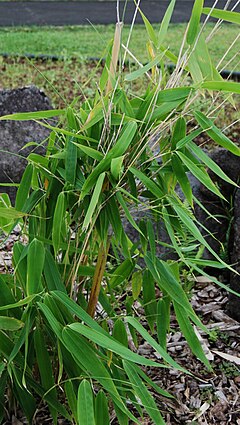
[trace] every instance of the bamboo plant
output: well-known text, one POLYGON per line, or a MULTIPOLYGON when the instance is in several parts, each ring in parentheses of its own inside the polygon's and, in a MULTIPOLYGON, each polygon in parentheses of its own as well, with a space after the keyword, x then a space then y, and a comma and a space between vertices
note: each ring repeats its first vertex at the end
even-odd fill
POLYGON ((137 62, 133 71, 127 73, 124 67, 128 54, 133 58, 129 46, 131 30, 127 46, 121 44, 121 22, 117 22, 114 40, 109 44, 105 65, 98 83, 94 98, 86 98, 80 105, 76 102, 64 109, 2 116, 1 120, 35 120, 50 130, 45 157, 32 152, 17 192, 15 205, 11 206, 8 196, 2 193, 0 200, 0 227, 7 236, 18 223, 26 242, 16 241, 13 250, 14 273, 0 275, 0 418, 4 421, 6 393, 9 412, 18 403, 31 424, 41 401, 46 402, 55 425, 59 416, 79 425, 107 425, 112 417, 116 417, 119 424, 140 423, 140 418, 146 413, 154 424, 165 424, 158 403, 152 394, 157 393, 166 398, 175 397, 154 383, 145 372, 150 367, 183 369, 167 352, 167 335, 170 325, 170 312, 174 311, 179 326, 191 349, 207 369, 212 369, 194 330, 194 325, 209 333, 192 308, 182 281, 182 270, 207 275, 204 266, 232 269, 212 249, 204 237, 194 215, 195 201, 189 180, 190 172, 215 195, 222 197, 218 187, 206 172, 207 168, 226 181, 235 184, 193 141, 201 134, 205 134, 216 143, 239 156, 240 150, 213 122, 218 111, 213 106, 205 113, 195 107, 204 96, 223 96, 223 103, 234 102, 234 94, 240 92, 240 84, 223 80, 210 57, 199 19, 205 15, 240 24, 240 15, 236 12, 204 8, 202 0, 196 0, 179 55, 173 55, 166 44, 170 20, 176 2, 171 0, 157 33, 140 9, 140 1, 136 3, 148 33, 149 62, 144 65, 137 62), (159 238, 158 223, 163 224, 169 236, 168 246, 174 254, 174 259, 166 259, 157 253, 163 242, 159 238), (160 360, 153 360, 136 353, 140 336, 160 355, 160 360), (142 306, 149 329, 144 328, 136 311, 136 301, 142 306), (133 93, 136 80, 147 86, 141 96, 133 93), (207 248, 215 259, 206 262, 200 255, 207 248), (134 229, 136 236, 133 241, 126 231, 126 223, 134 229), (166 60, 176 65, 171 75, 165 68, 166 60), (135 220, 135 211, 141 211, 143 220, 135 220), (184 198, 175 190, 178 184, 181 188, 184 198), (187 125, 194 120, 195 127, 187 125))

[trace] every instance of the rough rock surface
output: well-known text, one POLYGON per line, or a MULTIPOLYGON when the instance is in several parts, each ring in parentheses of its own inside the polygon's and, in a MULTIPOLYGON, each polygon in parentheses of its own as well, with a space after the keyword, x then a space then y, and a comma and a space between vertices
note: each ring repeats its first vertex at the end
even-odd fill
MULTIPOLYGON (((231 262, 238 273, 240 274, 240 217, 239 213, 240 209, 240 189, 238 189, 235 196, 234 203, 234 216, 233 235, 234 235, 233 239, 232 252, 230 252, 230 258, 231 262)), ((240 322, 240 298, 235 295, 230 293, 229 296, 228 311, 229 315, 240 322)), ((231 272, 230 281, 230 288, 240 294, 240 275, 235 274, 231 272)))
MULTIPOLYGON (((209 236, 205 237, 215 252, 222 253, 227 261, 228 255, 228 245, 232 243, 230 236, 230 230, 231 210, 233 203, 234 195, 236 187, 222 180, 210 171, 209 174, 212 179, 218 186, 221 192, 228 202, 226 202, 215 195, 204 186, 200 184, 193 188, 194 194, 209 212, 219 220, 217 221, 213 218, 208 217, 206 213, 197 205, 195 207, 195 212, 197 220, 207 228, 216 238, 216 239, 209 236)), ((239 157, 222 148, 216 148, 210 155, 211 159, 236 183, 238 182, 240 175, 240 166, 239 157)), ((206 252, 204 256, 212 258, 210 254, 206 252)))
MULTIPOLYGON (((42 143, 49 134, 49 130, 32 121, 0 121, 0 148, 1 152, 0 161, 0 183, 18 183, 27 164, 26 158, 32 150, 39 153, 43 152, 43 147, 32 146, 25 149, 21 150, 27 143, 32 142, 42 143)), ((17 89, 0 91, 0 116, 6 115, 19 112, 29 112, 52 109, 51 103, 47 96, 41 90, 34 86, 30 86, 17 89)), ((10 196, 11 200, 14 201, 16 190, 14 187, 0 187, 0 192, 7 192, 10 196)))

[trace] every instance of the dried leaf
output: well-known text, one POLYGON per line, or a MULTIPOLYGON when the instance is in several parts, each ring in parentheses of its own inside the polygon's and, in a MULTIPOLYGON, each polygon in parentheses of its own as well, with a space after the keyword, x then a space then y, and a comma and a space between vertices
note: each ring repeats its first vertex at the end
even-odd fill
POLYGON ((221 352, 220 352, 216 350, 212 350, 212 352, 228 361, 234 363, 238 365, 240 365, 240 357, 235 356, 221 352))

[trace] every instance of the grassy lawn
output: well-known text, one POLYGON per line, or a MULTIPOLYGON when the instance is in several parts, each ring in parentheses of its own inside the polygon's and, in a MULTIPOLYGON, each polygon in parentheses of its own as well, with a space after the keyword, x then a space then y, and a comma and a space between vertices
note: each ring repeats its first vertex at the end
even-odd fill
MULTIPOLYGON (((95 65, 91 62, 87 62, 86 58, 104 56, 104 51, 109 40, 114 35, 114 25, 109 26, 83 27, 52 27, 4 28, 0 28, 0 39, 1 51, 15 55, 34 54, 59 55, 65 58, 57 62, 49 61, 30 61, 20 58, 3 59, 0 55, 0 88, 10 88, 33 84, 43 88, 52 100, 55 106, 64 106, 63 98, 70 102, 77 96, 81 97, 83 93, 88 94, 96 89, 94 74, 95 65)), ((238 34, 239 28, 233 25, 223 25, 209 46, 211 55, 216 65, 223 55, 238 34)), ((130 48, 136 57, 143 62, 147 61, 146 46, 147 36, 143 26, 138 25, 134 29, 130 48)), ((172 23, 166 44, 175 54, 178 50, 185 28, 184 24, 176 25, 172 23)), ((239 61, 240 57, 237 43, 231 50, 230 57, 237 55, 231 65, 240 71, 239 61)), ((125 27, 123 34, 123 42, 126 42, 129 27, 125 27)), ((206 30, 207 34, 212 30, 213 26, 209 24, 206 30)), ((229 56, 227 56, 223 65, 229 68, 226 64, 229 56)))
MULTIPOLYGON (((23 55, 26 53, 39 54, 60 55, 69 58, 73 56, 81 59, 85 59, 89 57, 101 57, 108 42, 114 33, 114 25, 107 26, 97 26, 93 27, 89 26, 69 27, 47 27, 5 28, 0 29, 0 44, 2 51, 12 54, 18 54, 23 55)), ((239 32, 239 27, 236 25, 223 25, 210 43, 210 52, 216 64, 221 58, 239 32)), ((147 61, 147 56, 145 46, 147 38, 145 30, 142 25, 136 25, 134 30, 130 47, 132 51, 140 61, 147 61)), ((166 44, 176 55, 178 51, 186 26, 185 24, 171 24, 169 33, 166 44)), ((123 42, 125 43, 128 35, 129 27, 125 26, 123 33, 123 42)), ((231 51, 231 56, 238 52, 239 54, 239 45, 237 42, 235 46, 231 51)), ((206 34, 210 33, 214 24, 209 24, 206 29, 206 34)), ((233 61, 233 66, 237 65, 239 61, 239 56, 233 61)))

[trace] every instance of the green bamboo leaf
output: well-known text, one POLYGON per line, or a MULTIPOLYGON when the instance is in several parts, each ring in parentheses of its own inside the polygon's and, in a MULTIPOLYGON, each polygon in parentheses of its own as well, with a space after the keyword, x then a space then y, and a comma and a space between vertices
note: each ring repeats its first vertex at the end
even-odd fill
POLYGON ((86 372, 94 379, 97 379, 106 391, 110 394, 112 399, 123 412, 128 415, 128 417, 138 424, 139 422, 129 411, 125 406, 120 396, 110 375, 103 362, 96 353, 96 352, 92 347, 87 341, 86 339, 82 337, 74 331, 68 327, 63 330, 62 335, 62 339, 64 344, 67 349, 73 356, 81 368, 84 368, 86 372))
POLYGON ((55 209, 53 218, 52 235, 52 239, 55 255, 56 256, 60 248, 61 242, 61 238, 62 240, 61 234, 63 222, 65 215, 65 196, 64 192, 60 192, 58 196, 55 209))
MULTIPOLYGON (((201 170, 201 168, 195 164, 185 155, 181 152, 177 150, 177 154, 181 160, 192 174, 206 187, 212 192, 221 198, 225 200, 226 200, 217 187, 213 182, 209 176, 205 171, 201 170)), ((191 191, 191 187, 187 189, 191 191)), ((181 184, 180 180, 179 183, 181 184)), ((183 189, 182 185, 181 186, 183 189)))
POLYGON ((201 87, 210 90, 223 91, 233 93, 240 94, 240 83, 236 82, 226 81, 206 81, 201 84, 201 87))
POLYGON ((150 251, 153 257, 157 256, 156 255, 156 249, 155 234, 152 222, 150 221, 152 220, 148 220, 147 223, 147 232, 148 240, 150 248, 150 251))
MULTIPOLYGON (((9 219, 1 217, 0 218, 0 228, 4 233, 6 235, 10 232, 11 232, 14 226, 14 220, 9 219)), ((4 193, 0 194, 0 208, 7 208, 5 209, 11 208, 11 202, 9 197, 8 194, 4 193)))
POLYGON ((159 64, 159 63, 162 59, 164 55, 163 52, 161 55, 157 55, 154 59, 147 64, 143 66, 137 70, 132 72, 132 73, 126 75, 125 80, 126 81, 131 82, 129 81, 133 81, 141 77, 155 66, 159 64))
POLYGON ((31 295, 27 297, 26 297, 23 299, 14 303, 3 305, 0 306, 0 311, 3 311, 20 307, 26 305, 30 304, 37 295, 33 294, 35 295, 31 295))
POLYGON ((119 156, 121 157, 114 158, 112 159, 111 164, 111 173, 115 179, 116 180, 118 180, 122 172, 122 166, 124 158, 124 156, 119 156))
POLYGON ((170 101, 163 103, 148 114, 145 118, 145 122, 151 122, 160 121, 164 120, 178 109, 186 101, 186 97, 179 99, 175 101, 170 101))
POLYGON ((48 110, 33 112, 28 112, 18 113, 2 116, 1 115, 0 120, 9 120, 20 121, 29 120, 46 119, 58 116, 63 115, 65 114, 65 110, 55 109, 57 110, 48 110))
POLYGON ((74 138, 70 137, 68 141, 66 152, 65 168, 66 170, 66 181, 72 185, 76 184, 75 183, 76 176, 77 158, 77 147, 74 142, 74 138))
POLYGON ((42 200, 44 198, 45 194, 42 189, 38 189, 40 190, 34 190, 27 199, 23 207, 22 206, 23 211, 27 214, 30 214, 34 207, 35 208, 37 206, 41 199, 42 200))
MULTIPOLYGON (((179 246, 176 235, 174 231, 174 225, 176 222, 174 221, 173 223, 173 217, 172 219, 171 214, 165 206, 162 210, 164 222, 166 229, 171 241, 172 245, 174 248, 179 257, 179 258, 183 260, 182 249, 182 248, 183 247, 179 246)), ((179 230, 179 228, 176 229, 179 230)))
POLYGON ((189 24, 187 35, 187 43, 191 46, 194 42, 196 38, 198 33, 200 20, 202 12, 204 1, 205 0, 195 0, 192 11, 192 14, 190 19, 189 24))
POLYGON ((74 419, 77 424, 77 399, 72 382, 70 380, 66 382, 65 381, 64 388, 67 399, 68 404, 70 408, 74 419))
POLYGON ((181 117, 179 117, 174 126, 171 142, 172 146, 172 150, 174 150, 176 147, 178 142, 186 137, 186 122, 185 118, 181 117))
MULTIPOLYGON (((213 276, 211 276, 202 269, 201 269, 196 265, 196 261, 192 261, 192 259, 189 259, 188 262, 189 267, 190 267, 194 270, 196 270, 199 274, 204 276, 208 278, 208 280, 213 282, 217 285, 222 288, 227 292, 231 293, 236 296, 240 298, 240 294, 232 289, 228 286, 219 281, 213 276)), ((200 265, 205 265, 200 263, 200 265)), ((207 263, 206 266, 208 266, 207 263)), ((226 268, 225 266, 224 268, 226 268)))
POLYGON ((45 256, 44 273, 44 277, 46 282, 47 288, 49 291, 54 290, 59 290, 65 292, 66 292, 66 289, 64 284, 63 284, 61 276, 56 263, 50 251, 46 249, 45 256))
POLYGON ((192 190, 191 187, 190 183, 182 165, 181 161, 179 159, 176 155, 173 155, 171 159, 172 167, 173 167, 173 171, 178 181, 187 200, 190 205, 193 206, 192 190))
POLYGON ((75 144, 78 148, 79 149, 85 154, 89 157, 94 159, 98 161, 101 161, 103 159, 104 155, 99 151, 88 146, 83 145, 76 143, 75 144))
POLYGON ((108 201, 107 206, 106 204, 107 215, 114 232, 115 237, 118 244, 120 244, 121 238, 123 232, 123 228, 121 219, 118 205, 117 205, 115 197, 111 197, 108 201))
POLYGON ((146 373, 145 374, 141 368, 138 368, 138 373, 148 385, 154 389, 154 391, 164 397, 175 399, 173 398, 175 397, 168 392, 162 389, 149 378, 146 373))
POLYGON ((21 321, 12 317, 2 316, 0 316, 0 330, 11 331, 16 331, 20 329, 24 326, 24 322, 21 321))
POLYGON ((192 351, 203 363, 208 369, 208 370, 212 370, 211 366, 203 351, 202 347, 194 331, 190 321, 186 314, 186 313, 185 309, 180 306, 179 304, 174 302, 174 308, 177 320, 181 330, 189 345, 192 351))
MULTIPOLYGON (((182 101, 187 98, 192 91, 193 91, 193 87, 177 87, 175 88, 160 90, 157 97, 157 101, 156 104, 159 105, 162 103, 167 102, 173 102, 182 101)), ((179 120, 183 120, 183 118, 179 118, 179 120)))
POLYGON ((203 132, 202 129, 193 131, 189 134, 178 141, 176 145, 176 149, 181 149, 185 146, 191 141, 195 138, 197 137, 203 132))
POLYGON ((67 327, 91 340, 102 347, 119 355, 120 357, 139 364, 147 366, 164 367, 166 366, 155 362, 151 360, 137 354, 131 351, 120 343, 116 341, 110 336, 106 336, 99 332, 89 328, 86 326, 79 323, 74 323, 67 326, 67 327))
MULTIPOLYGON (((140 13, 144 23, 146 29, 148 34, 149 39, 150 39, 154 46, 157 46, 158 43, 158 39, 152 26, 147 18, 138 6, 138 9, 140 13)), ((134 0, 135 4, 137 4, 136 1, 137 0, 134 0)))
POLYGON ((9 207, 8 208, 4 207, 0 207, 0 219, 3 218, 3 219, 16 220, 25 216, 26 214, 16 210, 15 208, 9 207))
POLYGON ((27 274, 26 291, 28 296, 33 295, 39 293, 42 289, 42 285, 41 281, 45 258, 45 249, 43 243, 37 240, 38 239, 33 239, 28 248, 27 261, 27 274))
POLYGON ((194 322, 199 327, 206 332, 208 332, 207 329, 201 322, 195 313, 182 287, 182 286, 173 274, 171 269, 169 265, 165 262, 158 259, 154 262, 149 254, 145 257, 145 261, 149 269, 160 288, 164 293, 169 295, 170 299, 178 303, 186 310, 186 314, 188 314, 194 322))
POLYGON ((108 335, 108 334, 96 321, 92 319, 90 315, 66 294, 62 292, 58 291, 53 291, 52 290, 51 295, 59 304, 60 301, 60 309, 62 304, 63 305, 68 309, 71 314, 76 316, 77 317, 89 326, 94 329, 103 334, 108 335))
POLYGON ((159 343, 165 351, 167 348, 167 333, 169 332, 170 316, 170 298, 166 296, 158 301, 157 310, 157 334, 159 343))
POLYGON ((17 280, 24 292, 24 294, 26 289, 27 271, 27 253, 28 247, 24 247, 24 245, 17 241, 14 245, 13 248, 13 265, 15 270, 15 274, 17 278, 17 280))
POLYGON ((85 136, 81 134, 77 134, 71 131, 67 130, 66 130, 63 128, 55 127, 40 121, 36 121, 38 120, 35 121, 44 127, 47 128, 55 133, 64 135, 76 138, 77 139, 98 144, 99 142, 99 140, 97 140, 88 136, 85 136))
POLYGON ((192 51, 190 56, 188 60, 188 68, 192 78, 195 84, 199 85, 204 80, 200 66, 196 53, 196 50, 192 51))
MULTIPOLYGON (((168 58, 173 64, 177 64, 178 61, 178 57, 170 51, 169 52, 168 47, 164 46, 160 46, 159 49, 160 51, 164 52, 164 56, 168 58)), ((187 66, 185 69, 187 70, 187 66)))
MULTIPOLYGON (((197 79, 195 74, 192 75, 195 82, 200 82, 214 79, 213 78, 214 70, 208 48, 207 44, 203 35, 201 35, 198 39, 197 45, 196 45, 193 53, 192 53, 188 63, 188 65, 191 73, 193 71, 198 67, 199 67, 200 73, 198 77, 197 75, 197 79)), ((220 80, 221 78, 219 74, 220 80)))
POLYGON ((96 183, 90 202, 86 215, 84 219, 83 226, 82 224, 83 229, 87 229, 91 221, 97 205, 99 200, 106 173, 104 172, 100 174, 96 182, 96 183))
POLYGON ((90 111, 87 119, 82 128, 82 131, 85 131, 93 127, 94 125, 104 119, 104 111, 108 110, 108 103, 109 101, 108 96, 105 96, 105 98, 101 98, 100 102, 95 105, 93 109, 90 111))
POLYGON ((226 10, 216 9, 217 8, 212 9, 207 7, 204 7, 201 12, 212 17, 223 20, 233 23, 240 24, 240 13, 226 10))
POLYGON ((8 374, 7 370, 2 370, 5 369, 6 365, 3 363, 1 364, 0 381, 0 423, 4 423, 5 411, 5 396, 7 388, 8 382, 8 374))
POLYGON ((133 167, 129 167, 131 168, 129 169, 146 187, 156 198, 162 198, 164 195, 162 191, 158 185, 151 179, 139 170, 133 167))
MULTIPOLYGON (((155 339, 150 336, 148 332, 139 322, 136 318, 129 316, 125 316, 124 320, 140 333, 141 336, 159 353, 162 358, 166 362, 175 369, 185 371, 182 367, 175 362, 170 356, 155 340, 155 339)), ((125 358, 129 361, 130 359, 125 358)))
POLYGON ((78 425, 95 425, 94 412, 93 395, 90 383, 85 379, 84 379, 79 386, 78 392, 77 405, 77 409, 78 425))
POLYGON ((121 206, 122 207, 126 217, 129 222, 136 230, 136 231, 144 237, 144 236, 140 229, 131 215, 122 195, 120 192, 117 192, 116 195, 118 201, 121 206))
POLYGON ((217 143, 234 154, 238 156, 240 156, 240 148, 237 146, 226 136, 215 126, 213 122, 202 113, 200 111, 196 111, 198 112, 195 112, 195 117, 202 129, 205 130, 209 137, 211 138, 217 143))
POLYGON ((114 289, 124 281, 124 280, 129 278, 131 274, 135 267, 135 263, 134 262, 129 260, 130 259, 126 259, 111 273, 112 277, 110 279, 110 286, 113 290, 114 289))
POLYGON ((207 248, 210 253, 223 265, 234 273, 236 273, 236 272, 232 267, 225 263, 206 241, 192 219, 191 218, 186 212, 179 204, 173 203, 171 201, 173 201, 169 199, 171 203, 172 203, 173 207, 177 214, 180 219, 188 229, 193 236, 203 245, 207 248))
POLYGON ((14 389, 14 393, 17 400, 26 417, 29 424, 33 422, 33 417, 36 410, 36 401, 33 395, 30 390, 26 391, 26 389, 22 387, 19 383, 21 382, 22 377, 21 375, 22 371, 21 371, 16 368, 14 370, 14 377, 15 377, 13 385, 14 389))
POLYGON ((121 318, 118 318, 114 324, 113 331, 113 338, 122 344, 126 347, 128 347, 128 337, 126 329, 124 324, 121 318))
POLYGON ((90 191, 95 184, 100 174, 108 170, 110 166, 111 162, 111 157, 108 155, 102 159, 89 175, 85 181, 82 187, 82 190, 80 196, 80 200, 82 200, 90 191))
POLYGON ((137 300, 141 292, 142 288, 142 271, 137 271, 133 273, 131 282, 132 286, 132 291, 133 299, 136 300, 137 300))
POLYGON ((139 376, 138 372, 138 368, 133 364, 123 359, 123 366, 128 376, 130 381, 132 384, 134 393, 139 397, 145 409, 153 421, 154 424, 159 425, 164 425, 165 423, 153 398, 147 389, 142 380, 139 376))
POLYGON ((162 20, 158 36, 158 46, 159 48, 162 44, 167 34, 168 29, 169 25, 172 15, 175 5, 176 0, 171 0, 171 1, 168 7, 162 20))
POLYGON ((188 145, 189 148, 202 162, 217 175, 222 179, 231 184, 237 187, 239 187, 236 183, 227 176, 223 171, 199 146, 198 147, 195 143, 189 142, 188 145))
POLYGON ((155 282, 151 274, 148 270, 145 270, 143 274, 143 280, 142 284, 143 288, 143 305, 146 319, 152 332, 154 332, 154 326, 156 322, 157 304, 156 299, 155 286, 155 282))
POLYGON ((116 143, 111 150, 110 150, 108 155, 111 159, 120 157, 120 156, 124 155, 132 141, 136 133, 137 129, 137 123, 134 121, 130 121, 132 122, 127 123, 124 128, 119 138, 116 143))
POLYGON ((97 395, 95 399, 95 411, 96 425, 110 425, 110 421, 108 409, 108 401, 104 391, 100 390, 97 395))
POLYGON ((23 174, 20 185, 17 192, 16 197, 15 206, 18 211, 21 211, 25 203, 28 196, 31 185, 32 176, 33 172, 33 166, 32 164, 28 164, 23 174))
MULTIPOLYGON (((10 285, 12 283, 8 275, 2 275, 2 277, 0 273, 0 289, 1 293, 0 302, 0 311, 5 311, 6 313, 2 314, 7 316, 8 314, 7 315, 8 306, 14 304, 18 298, 19 297, 16 297, 14 292, 14 297, 13 294, 12 289, 10 285)), ((22 311, 19 307, 15 307, 13 314, 12 314, 15 318, 20 319, 22 315, 22 311)), ((14 284, 15 283, 15 279, 13 279, 14 284)))
MULTIPOLYGON (((41 383, 45 391, 49 391, 49 393, 53 399, 57 402, 57 392, 55 386, 54 378, 53 373, 50 357, 48 351, 46 347, 46 343, 44 339, 42 331, 38 327, 34 333, 34 343, 37 362, 38 368, 40 375, 41 379, 41 383)), ((54 423, 57 423, 57 417, 58 411, 49 405, 49 409, 53 419, 54 423)))

